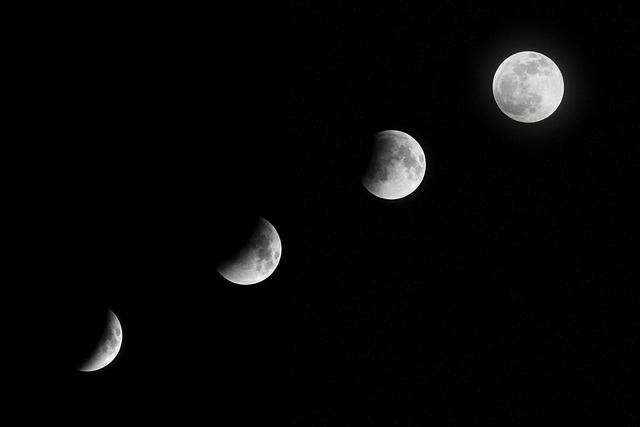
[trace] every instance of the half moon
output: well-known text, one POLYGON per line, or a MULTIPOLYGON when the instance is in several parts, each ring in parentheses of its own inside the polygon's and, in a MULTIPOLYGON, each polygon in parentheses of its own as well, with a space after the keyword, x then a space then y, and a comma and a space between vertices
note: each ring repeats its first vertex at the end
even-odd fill
POLYGON ((109 309, 107 322, 104 333, 100 339, 94 350, 82 365, 77 370, 87 372, 95 371, 103 368, 112 362, 119 352, 123 338, 123 333, 121 325, 116 315, 109 309))
POLYGON ((275 270, 279 263, 282 253, 282 244, 279 236, 274 226, 265 219, 260 217, 255 230, 244 246, 234 255, 229 259, 217 266, 217 271, 225 278, 233 283, 241 285, 251 285, 262 281, 269 277, 275 270))

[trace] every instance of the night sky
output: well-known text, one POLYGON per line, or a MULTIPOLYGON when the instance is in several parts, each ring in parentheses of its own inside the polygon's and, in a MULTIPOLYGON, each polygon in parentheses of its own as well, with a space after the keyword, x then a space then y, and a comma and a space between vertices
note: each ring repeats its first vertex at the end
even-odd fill
POLYGON ((73 425, 97 420, 252 425, 258 420, 300 426, 569 425, 577 420, 623 418, 621 425, 637 424, 638 368, 638 196, 640 189, 636 72, 640 57, 637 11, 610 4, 507 4, 500 6, 393 1, 357 6, 295 1, 282 11, 188 12, 176 16, 164 10, 161 19, 142 13, 124 23, 123 13, 78 27, 52 25, 46 36, 34 38, 38 68, 29 68, 29 102, 15 111, 29 113, 20 144, 28 170, 20 181, 32 190, 21 194, 22 243, 14 251, 22 272, 14 286, 25 293, 18 331, 22 339, 11 351, 23 376, 11 390, 24 418, 62 419, 73 425), (558 64, 566 84, 562 103, 552 116, 535 124, 518 123, 501 113, 493 98, 491 86, 495 70, 506 57, 525 49, 540 52, 558 64), (406 198, 390 201, 372 196, 361 183, 374 133, 392 129, 408 133, 420 143, 428 159, 427 175, 419 188, 406 198), (281 263, 270 278, 253 286, 235 286, 214 269, 244 237, 259 216, 273 224, 283 241, 281 263), (125 335, 121 352, 112 364, 92 374, 75 371, 107 308, 118 316, 125 335))
POLYGON ((639 417, 630 397, 637 394, 637 357, 639 326, 637 312, 638 207, 637 127, 629 81, 622 76, 639 55, 631 12, 622 7, 514 6, 487 9, 485 5, 415 7, 391 2, 379 7, 295 7, 291 23, 297 38, 290 83, 291 151, 295 173, 291 203, 296 206, 290 230, 283 239, 293 250, 284 253, 281 274, 291 281, 292 333, 289 343, 290 406, 295 425, 490 425, 496 422, 568 425, 577 418, 621 416, 629 423, 639 417), (534 124, 518 123, 506 117, 497 107, 490 91, 493 74, 504 58, 524 49, 547 54, 560 68, 566 85, 562 104, 550 118, 534 124), (371 196, 359 182, 373 134, 386 129, 404 130, 421 144, 429 159, 427 177, 417 191, 403 199, 388 202, 371 196))

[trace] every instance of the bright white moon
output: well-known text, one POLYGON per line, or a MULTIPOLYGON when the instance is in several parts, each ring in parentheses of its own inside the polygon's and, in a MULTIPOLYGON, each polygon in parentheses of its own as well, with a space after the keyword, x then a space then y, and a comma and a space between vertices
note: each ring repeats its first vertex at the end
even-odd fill
POLYGON ((374 148, 369 166, 363 177, 361 182, 370 193, 381 198, 391 200, 399 199, 407 196, 417 189, 424 177, 426 169, 426 158, 420 145, 414 138, 404 132, 393 130, 387 130, 377 133, 374 137, 374 148))
POLYGON ((265 219, 261 217, 256 229, 249 240, 240 251, 228 260, 222 263, 217 267, 217 271, 228 280, 234 283, 242 285, 250 285, 263 281, 272 274, 278 265, 281 258, 282 250, 282 246, 280 238, 274 226, 265 219))
POLYGON ((559 107, 564 91, 564 82, 560 71, 556 64, 549 58, 539 53, 528 51, 524 51, 512 55, 502 62, 495 73, 493 81, 493 92, 495 101, 503 113, 512 119, 520 122, 531 123, 540 121, 550 116, 559 107))
POLYGON ((110 309, 107 323, 104 334, 93 352, 86 361, 77 369, 84 372, 96 371, 103 368, 113 361, 119 352, 123 338, 123 333, 121 325, 115 314, 110 309))

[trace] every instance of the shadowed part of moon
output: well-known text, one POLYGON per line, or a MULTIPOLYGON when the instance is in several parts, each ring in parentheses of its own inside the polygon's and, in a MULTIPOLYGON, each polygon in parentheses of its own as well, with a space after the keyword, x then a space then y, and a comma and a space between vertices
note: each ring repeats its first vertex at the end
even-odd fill
POLYGON ((374 147, 372 151, 371 161, 368 169, 365 175, 365 179, 369 181, 382 182, 387 181, 389 174, 390 164, 395 160, 393 154, 398 150, 398 146, 394 138, 390 136, 384 136, 374 141, 374 147))

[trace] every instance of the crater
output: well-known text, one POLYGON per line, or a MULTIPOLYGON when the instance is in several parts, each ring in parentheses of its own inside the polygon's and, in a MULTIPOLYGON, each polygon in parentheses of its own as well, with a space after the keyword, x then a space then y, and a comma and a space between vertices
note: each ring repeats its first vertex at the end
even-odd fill
POLYGON ((505 95, 509 96, 513 96, 513 93, 517 90, 518 86, 518 81, 516 77, 512 75, 508 75, 503 77, 500 81, 500 91, 505 95))
POLYGON ((403 163, 406 168, 409 169, 418 165, 418 161, 411 151, 406 145, 402 145, 399 150, 399 154, 402 159, 403 159, 403 163))
POLYGON ((419 179, 422 175, 423 167, 419 165, 418 165, 415 167, 416 179, 419 179))
POLYGON ((533 62, 525 63, 521 63, 514 66, 513 69, 514 73, 515 73, 521 76, 525 73, 530 74, 537 74, 538 72, 538 65, 537 61, 531 61, 533 62))
POLYGON ((512 114, 518 116, 524 113, 525 107, 521 102, 514 98, 506 99, 508 98, 496 98, 497 101, 501 108, 504 112, 512 114))

